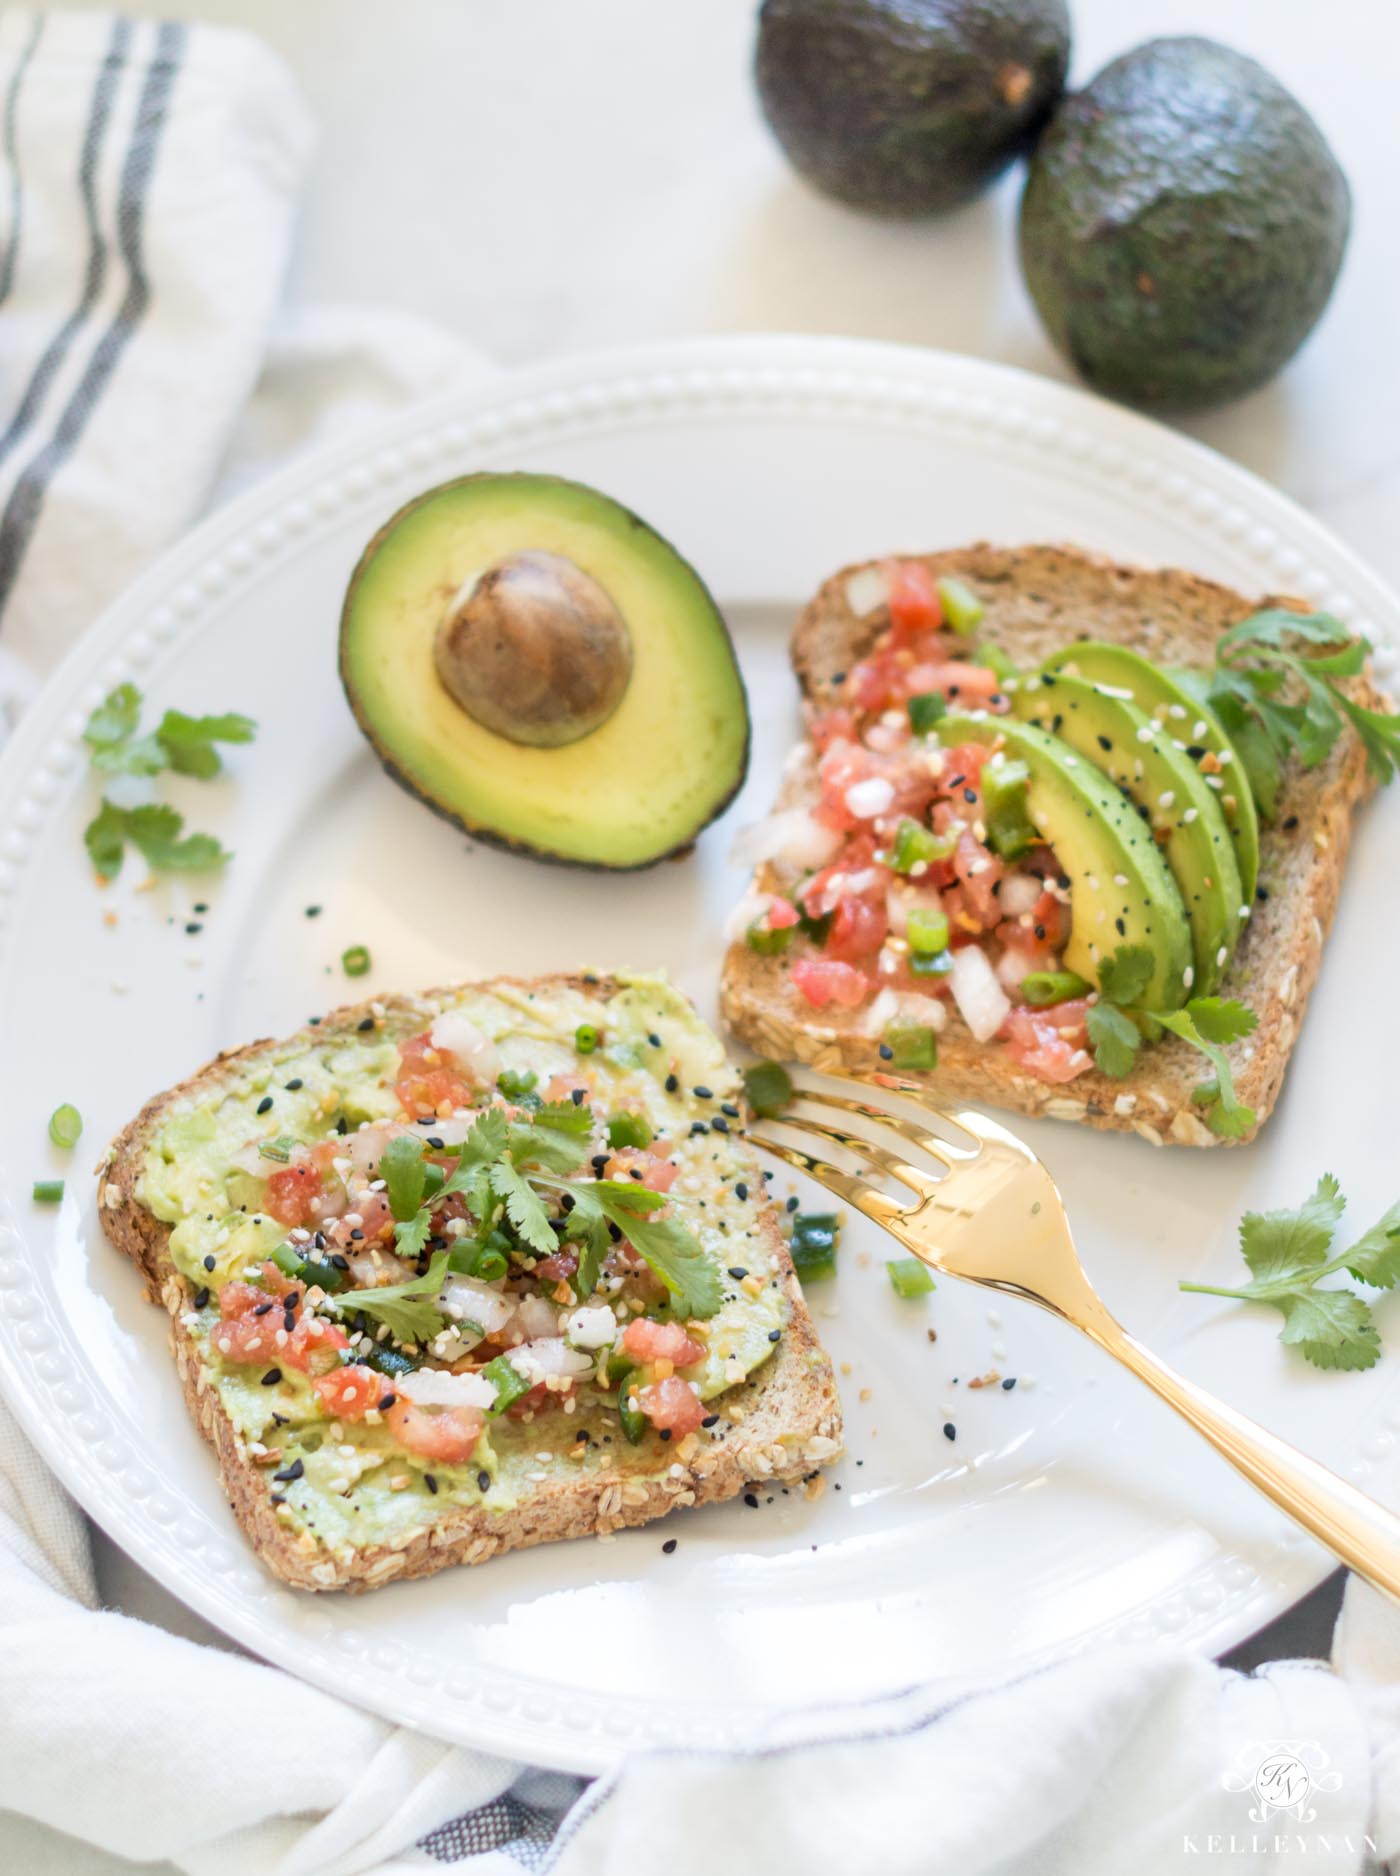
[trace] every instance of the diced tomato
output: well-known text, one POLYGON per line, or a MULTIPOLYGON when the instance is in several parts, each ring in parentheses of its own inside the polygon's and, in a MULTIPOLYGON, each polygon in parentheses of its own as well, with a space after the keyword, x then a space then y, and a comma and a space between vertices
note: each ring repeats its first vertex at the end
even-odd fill
POLYGON ((991 752, 986 746, 975 743, 955 745, 944 753, 939 786, 945 792, 951 791, 959 801, 963 799, 961 791, 966 787, 979 788, 981 770, 991 752))
POLYGON ((838 903, 824 948, 827 957, 851 963, 874 959, 890 930, 882 883, 871 893, 861 895, 847 894, 838 903))
POLYGON ((682 1437, 699 1428, 707 1416, 708 1410, 688 1384, 677 1374, 640 1388, 637 1397, 637 1405, 657 1430, 669 1430, 674 1436, 682 1437))
POLYGON ((442 1464, 464 1464, 469 1460, 484 1427, 484 1414, 477 1408, 458 1407, 431 1414, 400 1395, 394 1405, 385 1412, 384 1419, 398 1441, 406 1449, 442 1464))
POLYGON ((854 742, 858 740, 858 730, 852 712, 843 708, 836 708, 821 714, 813 719, 808 732, 811 742, 820 754, 834 741, 840 740, 854 742))
POLYGON ((679 1167, 672 1159, 656 1152, 654 1143, 650 1149, 623 1148, 610 1157, 605 1168, 605 1176, 610 1179, 629 1179, 634 1170, 642 1175, 638 1183, 650 1190, 663 1193, 669 1191, 679 1173, 679 1167))
POLYGON ((328 1413, 339 1419, 357 1421, 393 1391, 392 1383, 365 1365, 354 1364, 335 1369, 314 1379, 312 1383, 328 1413))
POLYGON ((808 1002, 818 1009, 832 1003, 842 1007, 854 1008, 864 1001, 873 987, 868 975, 846 962, 836 960, 798 958, 790 967, 790 979, 808 1002))
POLYGON ((770 930, 781 930, 790 928, 798 923, 799 915, 796 909, 789 900, 780 896, 773 896, 768 903, 767 920, 770 930))
POLYGON ((846 843, 836 861, 814 874, 800 889, 800 899, 809 917, 819 918, 834 910, 841 897, 847 876, 861 872, 874 865, 875 837, 864 829, 846 843))
POLYGON ((355 1209, 336 1221, 330 1232, 331 1239, 342 1249, 368 1247, 386 1235, 393 1222, 392 1212, 385 1196, 378 1192, 369 1192, 355 1202, 355 1209))
POLYGON ((305 1226, 321 1216, 320 1202, 324 1189, 321 1171, 310 1159, 295 1161, 276 1170, 268 1179, 262 1207, 281 1223, 290 1227, 305 1226))
POLYGON ((268 1291, 252 1284, 234 1280, 225 1284, 219 1295, 220 1314, 224 1321, 232 1321, 251 1314, 254 1309, 271 1300, 268 1291))
POLYGON ((1000 695, 1000 681, 995 672, 986 667, 956 660, 951 660, 931 670, 930 681, 922 685, 923 689, 938 689, 959 706, 977 709, 987 708, 992 698, 1000 695))
POLYGON ((703 1345, 693 1340, 677 1322, 663 1323, 639 1316, 629 1323, 622 1338, 622 1347, 639 1365, 663 1359, 671 1361, 676 1368, 687 1367, 702 1359, 706 1351, 703 1345))
POLYGON ((994 889, 1005 873, 1005 865, 967 830, 960 835, 953 862, 954 872, 963 894, 968 912, 984 930, 989 930, 1000 922, 1001 915, 999 903, 994 889))
POLYGON ((1041 896, 1032 911, 1031 924, 1027 931, 1028 938, 1035 944, 1049 950, 1059 950, 1068 938, 1071 923, 1069 908, 1047 890, 1041 896))
POLYGON ((400 1077, 396 1084, 396 1092, 404 1110, 410 1117, 447 1112, 470 1105, 472 1094, 471 1083, 463 1076, 455 1057, 448 1051, 434 1048, 428 1032, 410 1038, 400 1045, 400 1077))
POLYGON ((922 562, 908 560, 890 560, 882 565, 891 624, 896 634, 907 634, 940 628, 943 622, 942 607, 934 577, 922 562))
POLYGON ((547 1256, 533 1266, 533 1276, 545 1282, 569 1281, 576 1273, 578 1266, 578 1255, 576 1250, 561 1247, 559 1251, 547 1256))
POLYGON ((1091 1066, 1092 1060, 1087 1050, 1087 1000, 1076 999, 1045 1008, 1014 1008, 1003 1027, 1002 1036, 1014 1061, 1028 1072, 1050 1083, 1067 1083, 1091 1066))

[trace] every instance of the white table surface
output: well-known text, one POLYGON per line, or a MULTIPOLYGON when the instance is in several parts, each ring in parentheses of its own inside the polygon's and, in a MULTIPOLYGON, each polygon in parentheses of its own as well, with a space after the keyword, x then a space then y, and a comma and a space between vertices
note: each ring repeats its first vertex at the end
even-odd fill
MULTIPOLYGON (((396 304, 452 327, 507 365, 659 337, 762 329, 831 332, 928 344, 1070 377, 1042 335, 1016 269, 1014 231, 1019 173, 958 215, 920 224, 875 222, 821 200, 793 177, 762 123, 750 79, 755 0, 125 0, 124 12, 236 24, 258 33, 285 56, 305 90, 322 132, 287 292, 290 303, 396 304)), ((1275 482, 1319 515, 1384 574, 1400 582, 1400 375, 1395 362, 1400 256, 1395 214, 1400 152, 1393 102, 1400 10, 1383 0, 1072 0, 1077 29, 1072 78, 1081 83, 1112 55, 1151 36, 1199 30, 1258 56, 1314 113, 1354 184, 1354 226, 1345 269, 1323 323, 1276 384, 1183 428, 1275 482)), ((35 1876, 106 1876, 136 1867, 10 1817, 0 1817, 0 1867, 35 1876)), ((118 1605, 210 1640, 214 1638, 105 1542, 98 1555, 104 1596, 118 1605)), ((1266 1653, 1325 1650, 1331 1605, 1275 1628, 1266 1653)))

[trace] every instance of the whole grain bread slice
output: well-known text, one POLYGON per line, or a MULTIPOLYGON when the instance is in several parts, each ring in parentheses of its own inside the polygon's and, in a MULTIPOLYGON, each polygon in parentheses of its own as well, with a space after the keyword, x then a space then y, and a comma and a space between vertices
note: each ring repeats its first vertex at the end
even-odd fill
MULTIPOLYGON (((777 1353, 751 1380, 723 1395, 721 1423, 688 1461, 657 1442, 590 1453, 588 1466, 549 1476, 510 1510, 450 1506, 430 1524, 403 1534, 392 1543, 331 1548, 287 1527, 276 1513, 271 1465, 258 1461, 229 1417, 187 1322, 194 1290, 169 1255, 170 1229, 137 1196, 147 1148, 172 1106, 216 1092, 257 1059, 314 1039, 355 1038, 364 1020, 406 1014, 428 1022, 463 986, 342 1007, 291 1039, 266 1039, 221 1054, 186 1081, 150 1100, 113 1141, 99 1173, 99 1214, 107 1238, 145 1273, 150 1300, 163 1304, 170 1318, 169 1339, 188 1408, 217 1457, 222 1483, 236 1518, 263 1562, 281 1580, 299 1589, 358 1591, 430 1574, 456 1563, 476 1564, 514 1549, 641 1525, 677 1509, 728 1499, 758 1484, 801 1479, 813 1493, 822 1487, 818 1471, 841 1451, 841 1409, 831 1364, 816 1338, 771 1200, 762 1201, 762 1232, 791 1304, 789 1321, 777 1353)), ((492 980, 519 989, 572 988, 605 1005, 620 987, 616 979, 592 975, 492 980)), ((765 1192, 761 1170, 754 1160, 751 1191, 765 1192)))
MULTIPOLYGON (((1334 915, 1357 808, 1374 788, 1358 739, 1347 733, 1317 769, 1288 766, 1276 820, 1261 830, 1260 896, 1220 994, 1244 1000, 1258 1015, 1257 1031, 1228 1050, 1240 1100, 1256 1111, 1255 1134, 1277 1102, 1334 915)), ((1119 642, 1162 664, 1207 667, 1221 632, 1266 604, 1310 611, 1306 601, 1272 594, 1255 600, 1191 572, 1124 565, 1070 546, 1049 544, 1010 548, 983 543, 916 557, 937 577, 957 576, 987 608, 981 632, 1025 667, 1083 638, 1119 642)), ((1171 1035, 1141 1051, 1133 1071, 1121 1081, 1091 1069, 1068 1084, 1054 1086, 1022 1072, 1002 1049, 978 1044, 950 1007, 935 1072, 913 1076, 938 1096, 1135 1133, 1154 1144, 1219 1145, 1190 1097, 1203 1078, 1202 1057, 1171 1035)), ((791 984, 782 957, 761 957, 739 938, 725 956, 721 1001, 724 1017, 737 1036, 766 1056, 859 1073, 879 1070, 878 1037, 862 1032, 863 1010, 814 1010, 791 984)), ((839 702, 841 679, 890 623, 870 564, 843 568, 827 580, 797 620, 790 652, 808 719, 839 702)), ((798 757, 789 767, 778 806, 808 804, 817 798, 815 762, 798 757)), ((766 862, 754 876, 759 892, 783 891, 798 882, 795 870, 766 862)), ((1388 707, 1366 677, 1348 685, 1358 700, 1388 707)))

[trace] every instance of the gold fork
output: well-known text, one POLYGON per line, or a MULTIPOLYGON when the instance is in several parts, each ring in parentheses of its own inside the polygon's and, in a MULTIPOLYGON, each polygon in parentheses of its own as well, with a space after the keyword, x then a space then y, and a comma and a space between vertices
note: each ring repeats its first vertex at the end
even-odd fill
POLYGON ((816 1118, 787 1109, 770 1124, 826 1142, 907 1189, 913 1200, 895 1198, 871 1180, 769 1134, 749 1130, 751 1142, 804 1172, 877 1223, 930 1268, 1039 1305, 1080 1330, 1142 1380, 1202 1434, 1241 1474, 1341 1560, 1381 1590, 1400 1601, 1400 1518, 1316 1461, 1176 1372, 1122 1327, 1095 1293, 1077 1256, 1061 1196, 1048 1170, 1023 1142, 992 1120, 963 1108, 933 1109, 917 1083, 883 1072, 866 1080, 830 1075, 847 1093, 800 1082, 795 1088, 794 1105, 819 1110, 816 1118), (888 1090, 919 1109, 921 1122, 876 1103, 876 1089, 888 1090), (936 1173, 913 1163, 880 1136, 889 1134, 934 1162, 936 1173), (965 1145, 933 1128, 951 1129, 971 1142, 965 1145))

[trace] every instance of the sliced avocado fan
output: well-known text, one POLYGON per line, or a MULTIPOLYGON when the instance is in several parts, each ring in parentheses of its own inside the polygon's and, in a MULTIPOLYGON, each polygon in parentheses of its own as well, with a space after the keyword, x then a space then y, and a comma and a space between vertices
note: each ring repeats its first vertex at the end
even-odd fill
POLYGON ((1028 769, 1027 813, 1069 881, 1071 929, 1064 955, 1066 967, 1097 987, 1100 964, 1122 945, 1144 947, 1153 957, 1153 973, 1137 1004, 1152 1011, 1178 1009, 1188 995, 1192 956, 1187 915, 1181 894, 1151 832, 1131 804, 1096 764, 1080 757, 1066 743, 1041 728, 1003 716, 945 716, 937 726, 945 747, 965 742, 1004 746, 991 760, 1017 759, 1028 769))
POLYGON ((357 721, 390 775, 425 803, 479 838, 555 861, 631 870, 685 849, 731 801, 745 777, 751 736, 746 696, 730 636, 715 602, 694 569, 645 522, 610 498, 577 482, 536 474, 478 474, 431 489, 395 514, 368 544, 350 581, 342 612, 339 661, 343 686, 357 721))
POLYGON ((1080 677, 1047 671, 1020 680, 1012 704, 1017 715, 1046 729, 1101 769, 1131 802, 1160 845, 1183 899, 1191 931, 1194 967, 1192 995, 1213 994, 1233 955, 1248 912, 1219 797, 1187 753, 1137 707, 1080 677))

